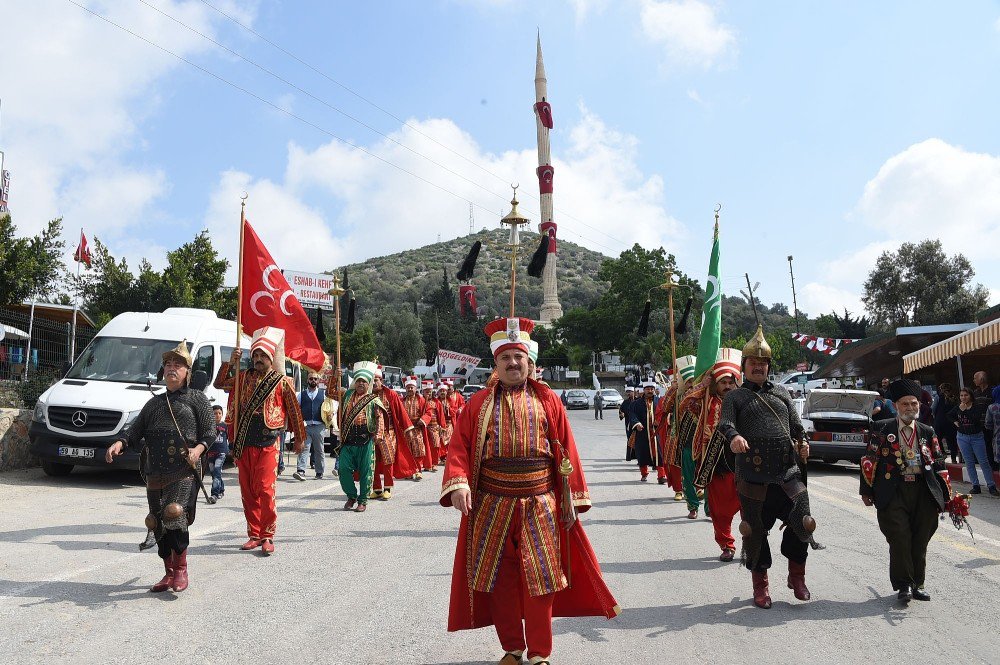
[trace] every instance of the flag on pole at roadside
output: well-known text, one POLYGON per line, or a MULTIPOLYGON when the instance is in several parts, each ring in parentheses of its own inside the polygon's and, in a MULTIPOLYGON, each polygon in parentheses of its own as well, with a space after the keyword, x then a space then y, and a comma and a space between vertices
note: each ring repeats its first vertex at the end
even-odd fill
POLYGON ((720 256, 719 225, 717 214, 715 223, 713 243, 706 286, 705 298, 703 306, 702 321, 698 345, 697 358, 694 375, 696 380, 712 367, 716 361, 721 342, 721 312, 722 296, 719 266, 720 256))
POLYGON ((248 333, 268 325, 285 330, 285 356, 317 371, 322 370, 326 359, 311 321, 270 254, 248 222, 245 222, 241 280, 242 284, 242 298, 240 305, 241 324, 248 333))
POLYGON ((74 254, 74 260, 78 263, 84 263, 88 269, 91 268, 92 262, 91 251, 90 253, 88 242, 84 233, 81 230, 80 242, 74 254))

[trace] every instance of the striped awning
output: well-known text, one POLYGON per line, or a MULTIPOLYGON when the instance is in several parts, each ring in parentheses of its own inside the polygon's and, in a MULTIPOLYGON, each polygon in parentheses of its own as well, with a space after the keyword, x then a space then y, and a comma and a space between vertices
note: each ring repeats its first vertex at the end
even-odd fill
POLYGON ((903 359, 905 374, 963 355, 1000 343, 1000 318, 966 331, 915 352, 905 355, 903 359))

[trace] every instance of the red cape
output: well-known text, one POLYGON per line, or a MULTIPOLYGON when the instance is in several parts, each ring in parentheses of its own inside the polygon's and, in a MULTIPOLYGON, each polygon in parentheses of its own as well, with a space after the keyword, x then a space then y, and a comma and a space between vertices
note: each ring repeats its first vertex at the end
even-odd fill
MULTIPOLYGON (((610 619, 620 613, 620 608, 603 580, 598 561, 581 523, 578 519, 568 533, 560 527, 561 551, 570 553, 570 565, 567 574, 571 586, 555 594, 552 616, 566 617, 581 616, 604 616, 610 619)), ((443 480, 443 487, 452 487, 464 477, 470 488, 476 488, 479 465, 475 458, 478 421, 486 402, 493 399, 493 389, 476 392, 463 409, 451 440, 443 480)), ((462 516, 453 568, 448 625, 449 632, 493 625, 485 594, 473 594, 470 589, 467 560, 468 517, 462 516)), ((559 397, 544 384, 529 380, 536 396, 542 401, 549 427, 549 440, 558 440, 575 470, 568 480, 578 514, 585 512, 591 507, 588 489, 567 415, 559 397)), ((440 505, 451 507, 450 492, 441 494, 440 505)), ((557 506, 561 496, 561 484, 557 482, 557 506)))
POLYGON ((394 479, 402 479, 412 477, 420 468, 412 455, 406 433, 413 429, 413 425, 407 413, 401 398, 394 390, 384 386, 381 393, 381 397, 389 412, 393 429, 396 435, 396 456, 392 471, 394 479))

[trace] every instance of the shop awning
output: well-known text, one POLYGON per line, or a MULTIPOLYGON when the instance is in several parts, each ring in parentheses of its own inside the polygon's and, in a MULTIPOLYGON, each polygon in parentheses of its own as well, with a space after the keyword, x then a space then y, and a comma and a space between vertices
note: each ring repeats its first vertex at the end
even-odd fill
POLYGON ((910 373, 931 365, 960 356, 970 354, 1000 343, 1000 318, 963 332, 904 356, 904 373, 910 373))
POLYGON ((28 340, 28 334, 24 331, 16 327, 4 324, 0 324, 0 328, 2 328, 4 334, 0 338, 7 339, 28 340))

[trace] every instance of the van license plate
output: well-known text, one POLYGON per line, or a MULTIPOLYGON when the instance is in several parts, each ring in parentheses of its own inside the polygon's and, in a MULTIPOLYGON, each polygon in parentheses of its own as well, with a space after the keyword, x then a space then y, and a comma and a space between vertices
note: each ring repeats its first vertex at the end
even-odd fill
POLYGON ((849 434, 835 433, 833 436, 833 441, 849 443, 864 443, 864 434, 849 434))
POLYGON ((83 448, 60 446, 58 450, 59 456, 85 458, 95 458, 95 448, 83 448))

